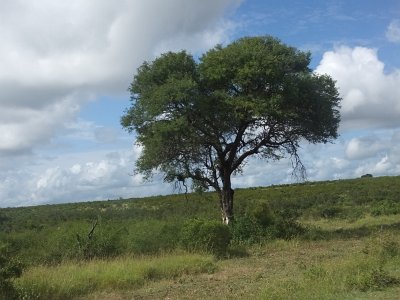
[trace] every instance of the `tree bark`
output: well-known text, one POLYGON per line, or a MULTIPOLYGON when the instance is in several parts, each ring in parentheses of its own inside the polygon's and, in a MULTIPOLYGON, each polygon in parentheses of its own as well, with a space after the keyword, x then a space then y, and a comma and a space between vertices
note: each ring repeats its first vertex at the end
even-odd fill
POLYGON ((230 181, 229 180, 229 184, 224 184, 222 191, 220 193, 220 203, 221 207, 222 219, 223 223, 227 225, 232 222, 234 218, 233 211, 233 203, 234 191, 231 187, 230 181))

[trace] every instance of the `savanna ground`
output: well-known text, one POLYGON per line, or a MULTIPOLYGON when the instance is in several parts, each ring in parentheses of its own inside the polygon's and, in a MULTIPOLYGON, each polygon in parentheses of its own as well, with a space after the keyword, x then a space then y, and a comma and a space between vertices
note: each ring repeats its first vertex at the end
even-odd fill
MULTIPOLYGON (((18 297, 24 299, 400 299, 400 177, 382 177, 237 190, 236 195, 237 224, 230 229, 231 238, 225 249, 222 243, 199 247, 191 242, 196 238, 189 229, 204 230, 220 242, 219 227, 211 223, 219 218, 214 194, 159 197, 133 200, 124 200, 0 210, 0 223, 3 230, 0 240, 6 253, 19 260, 25 266, 22 275, 11 280, 18 297), (100 219, 90 242, 85 235, 93 226, 94 217, 100 219), (195 218, 207 221, 198 223, 195 218)), ((202 245, 210 241, 201 240, 202 245)))

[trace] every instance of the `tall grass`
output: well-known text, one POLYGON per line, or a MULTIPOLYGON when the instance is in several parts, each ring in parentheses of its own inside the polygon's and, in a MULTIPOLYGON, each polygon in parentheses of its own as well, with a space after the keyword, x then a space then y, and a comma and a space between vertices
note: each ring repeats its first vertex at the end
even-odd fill
POLYGON ((78 263, 74 262, 64 263, 58 266, 40 266, 34 267, 25 272, 16 282, 16 287, 23 299, 72 299, 89 293, 95 291, 107 290, 132 289, 139 288, 148 282, 164 279, 172 279, 186 274, 209 273, 214 271, 216 267, 212 257, 208 256, 192 254, 178 254, 174 255, 167 255, 156 257, 133 258, 125 257, 118 258, 111 261, 101 260, 94 260, 87 262, 78 263))
POLYGON ((268 282, 261 293, 258 299, 294 299, 298 300, 327 299, 353 299, 366 298, 368 294, 378 291, 382 291, 388 288, 400 285, 400 257, 399 238, 397 237, 386 235, 372 238, 365 246, 361 252, 351 254, 345 257, 339 257, 303 265, 297 271, 286 277, 277 277, 268 282))

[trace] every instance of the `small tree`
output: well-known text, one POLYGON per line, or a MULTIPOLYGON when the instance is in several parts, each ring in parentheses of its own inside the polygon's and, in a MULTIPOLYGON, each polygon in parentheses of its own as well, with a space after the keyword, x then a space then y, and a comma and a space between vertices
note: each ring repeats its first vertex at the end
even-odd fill
POLYGON ((232 175, 242 171, 243 164, 251 156, 256 156, 269 160, 278 160, 289 154, 292 159, 295 171, 303 172, 304 168, 298 155, 299 142, 303 140, 313 143, 327 143, 336 138, 340 115, 338 110, 340 98, 334 82, 329 76, 315 74, 309 69, 310 54, 285 45, 275 38, 267 36, 242 38, 224 47, 219 45, 207 52, 197 61, 184 51, 176 53, 168 52, 151 62, 144 62, 137 72, 130 87, 132 105, 121 118, 121 123, 128 131, 137 133, 137 143, 144 148, 136 164, 136 171, 145 175, 148 180, 155 170, 163 172, 167 182, 191 180, 194 189, 215 189, 219 196, 223 222, 227 225, 233 218, 233 203, 234 193, 231 182, 232 175))

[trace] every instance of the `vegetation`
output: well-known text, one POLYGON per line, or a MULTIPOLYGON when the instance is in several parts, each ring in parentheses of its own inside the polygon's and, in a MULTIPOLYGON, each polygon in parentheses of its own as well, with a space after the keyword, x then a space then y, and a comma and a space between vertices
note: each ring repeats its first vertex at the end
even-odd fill
POLYGON ((39 266, 34 267, 27 271, 24 275, 17 283, 17 288, 24 299, 58 299, 62 300, 69 299, 73 299, 77 297, 97 290, 122 289, 136 289, 141 287, 149 281, 155 281, 165 279, 174 279, 183 275, 202 273, 211 273, 216 269, 212 257, 186 254, 184 255, 173 255, 150 258, 140 258, 138 259, 126 257, 119 258, 111 261, 93 260, 78 264, 70 262, 51 267, 39 266))
POLYGON ((314 143, 326 143, 335 139, 340 118, 338 109, 340 100, 334 81, 328 75, 317 75, 309 68, 310 54, 288 46, 274 38, 268 36, 242 38, 224 47, 220 45, 207 52, 197 61, 184 51, 177 53, 168 52, 151 62, 146 62, 138 69, 130 88, 132 104, 120 122, 129 131, 136 131, 137 143, 144 148, 136 164, 136 171, 150 178, 153 171, 163 171, 166 181, 186 184, 186 180, 190 180, 195 190, 215 189, 219 197, 223 223, 228 224, 233 218, 233 203, 234 193, 231 183, 231 176, 241 171, 248 157, 257 156, 266 160, 278 160, 288 154, 292 159, 295 171, 302 173, 304 168, 297 151, 299 140, 314 143))
POLYGON ((0 299, 15 299, 19 296, 13 284, 13 280, 18 277, 22 274, 22 264, 18 260, 14 258, 8 253, 6 245, 0 245, 0 299))
POLYGON ((211 193, 163 196, 135 199, 0 209, 0 299, 106 299, 156 298, 203 299, 226 298, 259 299, 395 299, 400 291, 400 177, 366 177, 358 179, 296 184, 236 190, 237 208, 241 215, 228 227, 218 222, 218 195, 211 193))

